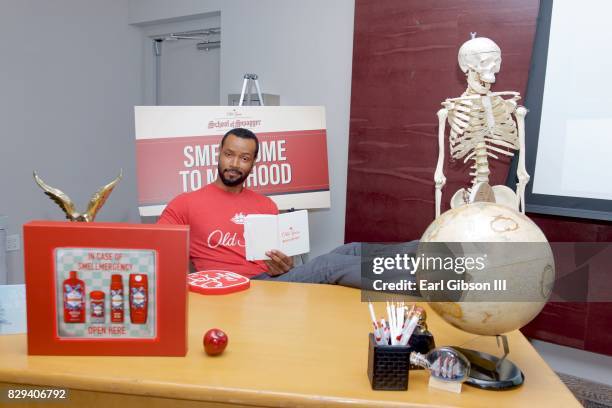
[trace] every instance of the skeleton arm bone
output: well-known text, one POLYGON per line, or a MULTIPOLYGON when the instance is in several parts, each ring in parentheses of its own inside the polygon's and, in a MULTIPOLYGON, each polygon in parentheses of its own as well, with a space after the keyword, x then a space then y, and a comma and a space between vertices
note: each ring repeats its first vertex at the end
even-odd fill
POLYGON ((519 139, 519 156, 517 170, 517 176, 518 180, 517 185, 517 194, 519 202, 519 207, 522 213, 525 213, 525 201, 524 196, 526 184, 529 182, 530 177, 526 170, 525 161, 525 117, 527 113, 527 109, 520 105, 516 110, 515 114, 517 119, 519 139))
POLYGON ((446 178, 443 173, 444 155, 444 151, 445 147, 444 143, 445 127, 448 111, 446 108, 442 108, 437 113, 439 122, 438 137, 439 152, 438 159, 434 176, 435 186, 435 212, 436 219, 440 214, 442 192, 442 188, 446 182, 446 178))

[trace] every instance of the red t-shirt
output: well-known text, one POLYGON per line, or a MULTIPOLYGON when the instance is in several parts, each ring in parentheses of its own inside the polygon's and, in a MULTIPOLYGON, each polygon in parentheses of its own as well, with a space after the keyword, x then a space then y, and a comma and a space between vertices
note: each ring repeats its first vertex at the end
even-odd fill
POLYGON ((244 226, 244 217, 248 214, 278 214, 278 209, 275 203, 267 197, 254 192, 245 188, 238 194, 224 191, 214 184, 210 184, 197 191, 182 194, 173 199, 167 206, 158 220, 159 224, 181 224, 190 226, 190 257, 197 271, 203 270, 218 269, 232 271, 247 277, 252 277, 268 271, 267 266, 263 261, 247 261, 245 257, 244 226))

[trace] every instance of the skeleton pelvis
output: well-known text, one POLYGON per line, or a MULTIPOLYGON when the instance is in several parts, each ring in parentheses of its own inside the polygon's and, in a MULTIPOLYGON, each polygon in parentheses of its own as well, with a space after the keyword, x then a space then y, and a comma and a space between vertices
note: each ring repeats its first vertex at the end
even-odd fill
POLYGON ((480 182, 474 185, 470 191, 463 188, 457 191, 452 197, 450 202, 451 208, 456 208, 469 203, 480 202, 493 202, 504 205, 518 211, 518 198, 514 191, 505 185, 501 185, 491 186, 487 183, 480 182))

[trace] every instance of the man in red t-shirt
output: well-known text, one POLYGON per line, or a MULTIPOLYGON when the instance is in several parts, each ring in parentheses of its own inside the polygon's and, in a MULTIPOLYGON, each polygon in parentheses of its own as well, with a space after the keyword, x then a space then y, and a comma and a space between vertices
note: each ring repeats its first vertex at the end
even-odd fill
POLYGON ((271 250, 267 255, 272 259, 268 261, 247 261, 245 257, 244 229, 243 225, 246 214, 278 214, 277 206, 271 199, 243 187, 244 182, 250 173, 256 159, 259 149, 258 141, 254 133, 246 129, 238 128, 230 131, 222 138, 218 163, 218 177, 214 182, 197 191, 181 194, 169 203, 157 223, 164 224, 182 224, 190 226, 190 257, 196 270, 216 269, 229 270, 250 278, 265 273, 273 276, 282 274, 293 268, 293 259, 277 251, 271 250))
MULTIPOLYGON (((293 258, 287 256, 278 250, 272 249, 266 253, 272 259, 264 261, 247 261, 245 255, 244 230, 243 225, 246 214, 278 214, 277 205, 271 199, 243 187, 243 184, 251 172, 259 150, 259 143, 254 133, 246 129, 238 128, 225 133, 220 144, 218 166, 218 176, 214 183, 210 184, 199 190, 179 195, 168 204, 157 223, 164 224, 182 224, 190 226, 190 258, 196 270, 218 269, 236 272, 252 279, 315 283, 337 284, 358 288, 362 286, 361 272, 362 268, 361 243, 354 243, 343 245, 302 265, 294 266, 293 258)), ((417 240, 396 248, 403 252, 416 252, 417 240)), ((385 246, 379 250, 393 252, 396 246, 385 246)))

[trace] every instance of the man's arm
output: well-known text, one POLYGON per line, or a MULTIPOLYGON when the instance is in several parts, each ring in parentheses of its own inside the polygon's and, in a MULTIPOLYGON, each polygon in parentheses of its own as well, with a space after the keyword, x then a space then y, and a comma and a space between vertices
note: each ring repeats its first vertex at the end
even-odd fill
POLYGON ((157 221, 158 224, 174 224, 187 225, 189 224, 188 215, 188 211, 186 203, 183 196, 179 195, 169 202, 168 204, 157 221))

